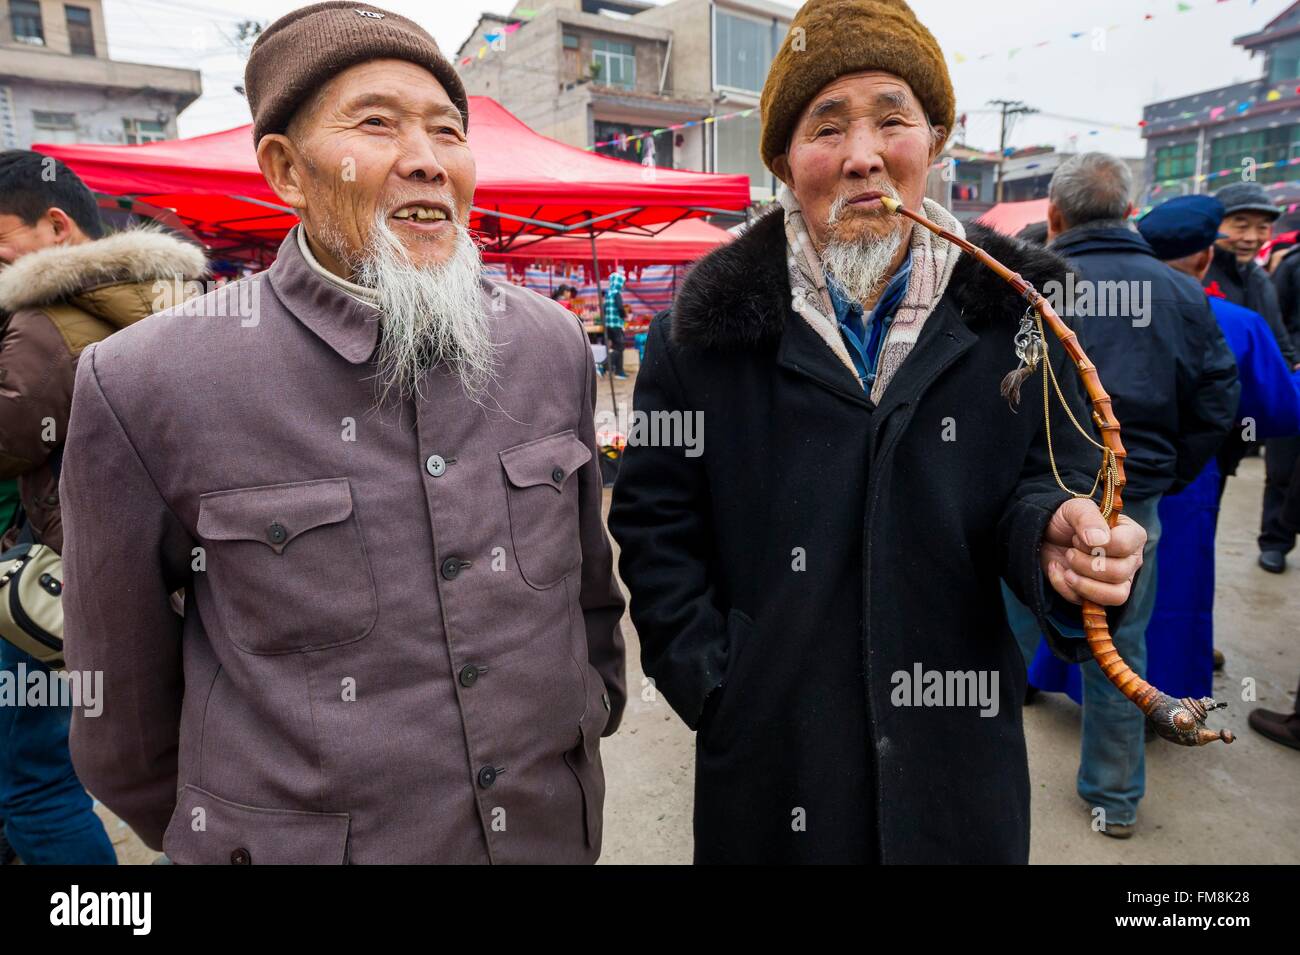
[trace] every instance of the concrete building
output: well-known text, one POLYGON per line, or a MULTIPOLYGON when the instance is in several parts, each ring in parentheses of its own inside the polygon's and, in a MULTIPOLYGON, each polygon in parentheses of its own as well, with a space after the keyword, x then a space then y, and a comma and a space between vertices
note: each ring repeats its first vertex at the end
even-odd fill
POLYGON ((535 131, 581 148, 614 140, 597 152, 642 162, 651 147, 655 166, 749 175, 754 199, 771 198, 777 182, 759 160, 759 94, 773 56, 787 33, 794 8, 765 0, 677 0, 659 6, 637 0, 523 0, 509 16, 485 14, 456 53, 457 66, 469 93, 493 96, 535 131), (688 121, 698 125, 664 131, 642 140, 640 151, 629 138, 688 121), (752 115, 713 122, 704 120, 749 109, 752 115))
POLYGON ((77 4, 50 0, 0 0, 0 148, 26 148, 35 142, 137 143, 177 137, 176 116, 201 94, 200 71, 110 60, 101 0, 78 0, 77 4))
POLYGON ((931 169, 927 181, 926 196, 945 206, 962 222, 970 222, 994 206, 994 187, 998 158, 997 154, 974 149, 958 142, 952 142, 946 146, 936 167, 931 169))
POLYGON ((1016 150, 1007 155, 1002 164, 1003 201, 1011 202, 1045 198, 1048 193, 1048 187, 1053 173, 1071 154, 1058 152, 1051 146, 1033 146, 1016 150))
MULTIPOLYGON (((1058 152, 1053 146, 1031 146, 1011 151, 1002 162, 1003 192, 1003 201, 1010 202, 1034 200, 1047 198, 1052 176, 1065 161, 1076 155, 1079 151, 1058 152)), ((1143 189, 1144 161, 1141 157, 1119 157, 1128 165, 1133 178, 1133 200, 1137 201, 1143 189)))
POLYGON ((1293 4, 1257 32, 1236 37, 1233 43, 1262 58, 1262 74, 1256 79, 1144 106, 1143 136, 1147 141, 1142 204, 1156 203, 1177 195, 1213 191, 1227 184, 1250 178, 1266 186, 1280 206, 1300 201, 1300 2, 1293 4))

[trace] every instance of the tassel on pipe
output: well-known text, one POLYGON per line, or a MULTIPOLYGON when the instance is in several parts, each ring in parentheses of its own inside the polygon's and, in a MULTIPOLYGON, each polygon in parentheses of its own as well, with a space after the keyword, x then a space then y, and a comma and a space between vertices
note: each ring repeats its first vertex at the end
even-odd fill
MULTIPOLYGON (((1235 735, 1229 730, 1215 731, 1203 726, 1208 712, 1227 706, 1210 698, 1172 698, 1138 676, 1120 656, 1110 636, 1105 610, 1101 606, 1085 600, 1082 605, 1085 635, 1092 655, 1110 682, 1143 711, 1155 732, 1164 739, 1186 746, 1199 746, 1218 740, 1231 744, 1235 735)), ((1107 520, 1110 527, 1116 527, 1123 505, 1125 449, 1120 439, 1120 426, 1113 412, 1111 399, 1103 388, 1096 369, 1082 349, 1077 338, 1042 295, 1026 280, 983 250, 885 195, 879 199, 888 212, 902 215, 964 250, 1008 282, 1037 312, 1063 346, 1079 374, 1092 407, 1092 419, 1115 466, 1113 505, 1107 520)), ((1020 380, 1009 385, 1004 379, 1004 392, 1012 386, 1018 399, 1020 380)))

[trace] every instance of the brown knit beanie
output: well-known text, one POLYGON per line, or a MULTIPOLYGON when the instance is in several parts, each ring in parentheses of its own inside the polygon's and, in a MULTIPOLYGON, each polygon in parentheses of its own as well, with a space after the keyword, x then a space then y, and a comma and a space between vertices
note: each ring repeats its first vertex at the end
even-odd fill
POLYGON ((942 126, 951 133, 955 117, 955 96, 943 54, 933 36, 917 19, 904 0, 808 0, 794 16, 788 33, 769 70, 760 99, 762 121, 761 156, 769 170, 775 158, 785 153, 801 112, 823 87, 838 77, 853 72, 879 70, 898 76, 909 84, 934 126, 942 126))
POLYGON ((296 9, 272 23, 255 42, 245 70, 245 90, 254 121, 253 135, 255 144, 267 133, 282 133, 302 101, 340 71, 369 60, 390 58, 409 61, 428 69, 444 88, 468 130, 468 105, 465 90, 452 65, 444 58, 432 36, 411 20, 369 4, 333 0, 296 9))

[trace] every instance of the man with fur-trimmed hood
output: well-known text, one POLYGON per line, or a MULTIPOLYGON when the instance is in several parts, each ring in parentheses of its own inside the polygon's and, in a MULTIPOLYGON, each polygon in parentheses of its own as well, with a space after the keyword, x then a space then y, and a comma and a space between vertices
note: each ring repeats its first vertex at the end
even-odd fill
MULTIPOLYGON (((158 291, 207 272, 203 250, 158 231, 134 230, 105 237, 94 197, 78 177, 59 161, 32 152, 16 150, 0 153, 0 313, 5 315, 0 341, 0 478, 17 478, 22 508, 35 539, 61 553, 63 542, 58 470, 69 419, 77 362, 84 347, 148 316, 167 297, 158 291)), ((72 766, 68 748, 68 710, 62 706, 0 706, 0 821, 19 856, 28 864, 113 863, 114 850, 72 766)), ((13 674, 38 672, 44 666, 15 646, 0 640, 0 666, 13 674)), ((3 537, 4 551, 16 542, 21 528, 14 526, 3 537)))
MULTIPOLYGON (((999 387, 1017 361, 1012 342, 1026 305, 1005 281, 946 241, 881 207, 890 195, 959 234, 963 227, 924 193, 926 178, 953 123, 954 99, 942 52, 905 3, 894 0, 811 0, 800 9, 770 69, 762 95, 762 158, 780 179, 779 206, 692 270, 670 311, 655 319, 633 399, 637 412, 699 415, 704 454, 671 447, 628 447, 610 513, 646 673, 697 735, 695 853, 700 862, 1027 862, 1029 847, 1029 787, 1020 709, 1025 687, 1024 661, 1006 629, 998 580, 1003 577, 1035 613, 1056 650, 1075 661, 1088 654, 1083 641, 1065 637, 1084 598, 1109 606, 1125 603, 1146 535, 1127 518, 1111 531, 1091 499, 1071 497, 1054 482, 1035 378, 1014 410, 999 387)), ((1043 251, 971 226, 969 238, 1038 286, 1066 277, 1063 262, 1043 251)), ((1099 456, 1059 421, 1053 446, 1062 479, 1077 490, 1090 488, 1099 456)), ((1079 420, 1087 421, 1074 370, 1054 341, 1049 354, 1079 420)))

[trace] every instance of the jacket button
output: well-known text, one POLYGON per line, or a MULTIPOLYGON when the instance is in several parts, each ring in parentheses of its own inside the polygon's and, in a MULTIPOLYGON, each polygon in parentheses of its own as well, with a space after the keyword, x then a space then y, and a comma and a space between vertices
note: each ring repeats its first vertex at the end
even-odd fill
POLYGON ((247 849, 242 847, 236 849, 231 852, 230 859, 232 865, 247 865, 251 864, 251 855, 247 849))
POLYGON ((498 773, 497 769, 491 766, 484 766, 479 771, 477 775, 478 784, 485 789, 490 788, 494 783, 497 777, 498 773))
POLYGON ((287 530, 282 524, 275 522, 270 525, 267 530, 267 537, 270 542, 275 545, 283 544, 287 537, 287 530))
POLYGON ((472 687, 476 682, 480 674, 479 668, 471 664, 463 667, 459 674, 459 681, 461 685, 467 688, 472 687))
POLYGON ((445 473, 446 467, 446 460, 437 454, 433 454, 426 459, 425 466, 427 472, 433 477, 440 477, 445 473))
POLYGON ((45 497, 45 504, 51 506, 57 505, 59 501, 58 496, 54 494, 52 494, 45 497))
POLYGON ((551 476, 554 483, 560 483, 563 481, 565 474, 563 468, 557 467, 553 469, 551 476))
POLYGON ((453 557, 449 557, 441 564, 441 572, 443 577, 448 580, 454 580, 459 574, 463 566, 461 561, 457 558, 453 557))

